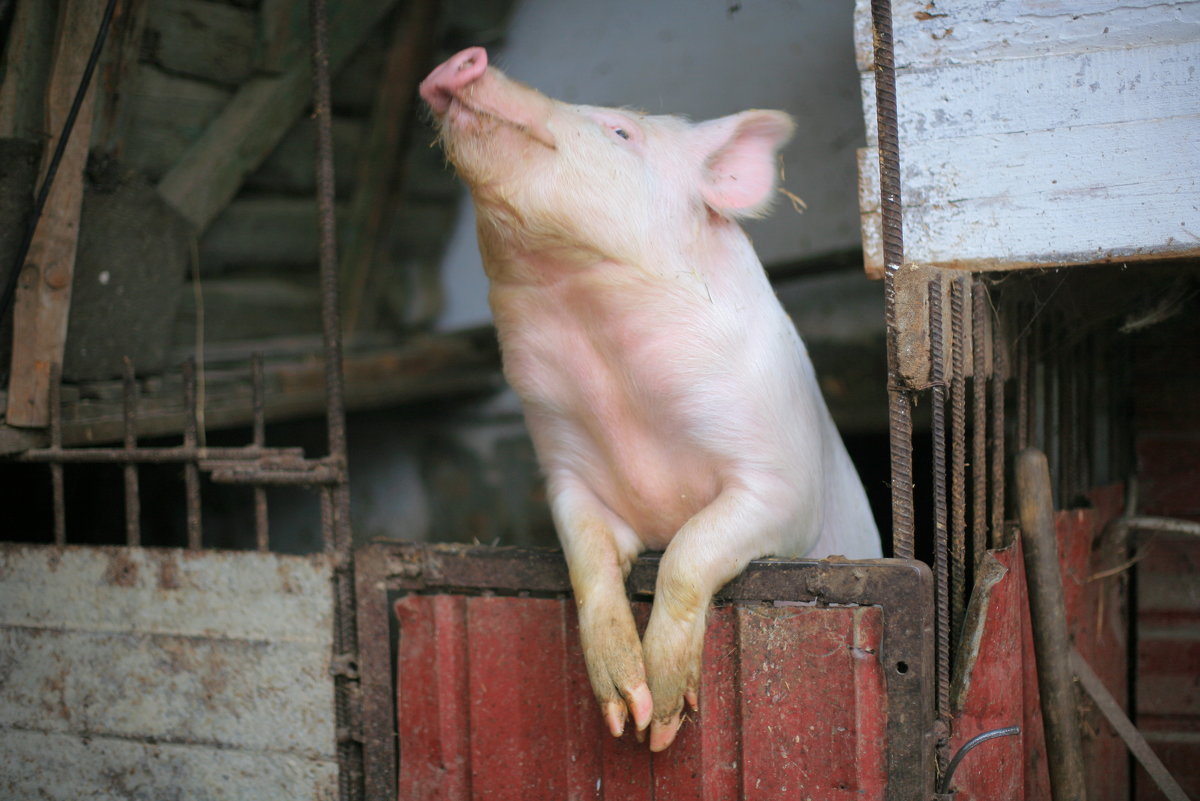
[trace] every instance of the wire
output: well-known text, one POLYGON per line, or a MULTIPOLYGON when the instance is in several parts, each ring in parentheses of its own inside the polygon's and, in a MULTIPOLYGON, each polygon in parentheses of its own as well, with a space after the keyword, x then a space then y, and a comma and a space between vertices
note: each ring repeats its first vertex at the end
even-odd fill
POLYGON ((13 302, 18 281, 38 223, 44 210, 48 195, 86 93, 105 42, 115 6, 117 0, 108 0, 92 49, 68 114, 57 140, 55 149, 36 197, 32 216, 24 235, 11 273, 7 278, 0 304, 0 323, 6 320, 13 302))

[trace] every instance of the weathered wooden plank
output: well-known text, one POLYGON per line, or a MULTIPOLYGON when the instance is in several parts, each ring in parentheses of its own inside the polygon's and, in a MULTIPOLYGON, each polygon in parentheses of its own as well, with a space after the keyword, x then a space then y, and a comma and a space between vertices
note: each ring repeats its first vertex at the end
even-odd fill
MULTIPOLYGON (((191 222, 198 232, 204 231, 236 193, 246 176, 260 164, 278 143, 309 102, 310 67, 307 58, 296 58, 278 76, 257 76, 244 83, 221 113, 159 183, 159 191, 191 222)), ((365 2, 338 4, 330 21, 329 53, 331 70, 336 70, 372 30, 396 0, 369 0, 365 2)))
POLYGON ((0 138, 16 137, 34 139, 40 138, 45 134, 43 106, 44 91, 51 68, 59 0, 23 0, 17 2, 7 35, 3 79, 0 86, 0 138))
MULTIPOLYGON (((313 155, 315 151, 315 122, 307 117, 298 121, 272 151, 259 168, 247 177, 242 188, 261 194, 269 193, 313 196, 315 192, 315 171, 313 155)), ((363 120, 336 115, 331 120, 336 196, 347 197, 353 187, 355 162, 365 126, 363 120)), ((227 210, 213 222, 214 226, 219 225, 227 210)))
POLYGON ((124 162, 139 170, 151 180, 157 181, 181 158, 226 105, 232 95, 230 90, 202 81, 168 74, 151 64, 137 64, 132 72, 125 89, 129 102, 124 132, 124 162))
MULTIPOLYGON (((315 199, 308 197, 267 196, 239 198, 228 205, 200 240, 201 268, 206 272, 217 272, 228 266, 283 265, 311 265, 315 263, 317 250, 317 211, 315 199)), ((209 312, 222 313, 218 306, 226 297, 236 303, 238 294, 226 292, 222 283, 213 283, 210 288, 214 291, 214 305, 209 306, 209 312)), ((336 209, 340 228, 344 227, 345 209, 340 206, 336 209)))
MULTIPOLYGON (((49 382, 52 365, 62 363, 70 305, 71 289, 83 191, 83 172, 87 158, 95 93, 94 80, 84 97, 35 232, 18 284, 13 313, 14 336, 6 421, 12 426, 41 427, 49 424, 49 382)), ((61 11, 60 25, 56 37, 54 62, 47 85, 47 126, 51 133, 45 149, 40 174, 44 179, 59 135, 79 85, 105 7, 82 0, 67 0, 61 11)))
MULTIPOLYGON (((1197 113, 1200 90, 1200 28, 1194 40, 1134 48, 1077 53, 1059 53, 1016 60, 920 67, 897 72, 898 119, 902 153, 910 141, 1019 133, 1161 119, 1197 113)), ((867 140, 872 145, 877 139, 874 75, 862 74, 862 97, 867 140)))
POLYGON ((153 5, 147 24, 144 58, 171 72, 236 87, 250 77, 256 61, 258 18, 253 10, 207 0, 157 0, 153 5))
POLYGON ((129 83, 136 73, 141 52, 142 39, 151 0, 128 0, 116 6, 97 75, 100 95, 97 101, 92 133, 92 149, 119 157, 124 157, 124 145, 132 107, 137 101, 129 83))
MULTIPOLYGON (((897 0, 892 6, 897 68, 903 68, 1013 59, 1059 53, 1078 53, 1099 50, 1133 48, 1156 44, 1195 42, 1200 36, 1200 2, 1160 0, 1021 0, 999 3, 994 0, 957 0, 952 3, 931 3, 926 0, 897 0)), ((873 69, 869 0, 855 0, 855 31, 856 55, 860 72, 873 69)))
MULTIPOLYGON (((893 6, 906 259, 909 263, 972 269, 997 269, 1189 256, 1200 252, 1197 174, 1200 160, 1196 146, 1200 55, 1200 3, 1141 0, 1118 4, 1108 0, 996 3, 972 0, 947 6, 904 0, 893 6)), ((859 200, 867 271, 881 275, 877 152, 870 147, 859 156, 859 200)), ((860 0, 856 9, 856 34, 868 146, 877 140, 868 4, 860 0)))
POLYGON ((3 545, 0 549, 0 646, 8 661, 7 679, 0 687, 0 749, 22 758, 0 760, 0 793, 8 797, 40 797, 53 786, 51 797, 121 798, 121 786, 159 798, 156 788, 194 798, 278 797, 321 798, 336 775, 332 683, 327 676, 332 644, 332 565, 324 555, 302 557, 250 552, 188 552, 172 549, 103 548, 3 545), (39 781, 32 795, 7 791, 39 781))
POLYGON ((377 94, 366 139, 359 155, 355 184, 339 270, 344 330, 348 332, 371 327, 379 309, 378 296, 367 292, 372 267, 379 268, 378 257, 384 250, 381 240, 390 211, 394 208, 402 179, 399 169, 417 85, 427 68, 432 52, 436 16, 431 0, 414 0, 402 14, 396 13, 383 67, 377 82, 377 94))
MULTIPOLYGON (((946 140, 909 140, 902 145, 905 257, 910 263, 978 270, 1146 259, 1200 254, 1200 149, 1194 146, 1200 115, 1164 119, 946 140)), ((869 170, 859 175, 864 187, 859 196, 877 198, 877 172, 869 170)), ((873 148, 862 163, 875 161, 873 148)), ((866 207, 864 216, 878 211, 876 207, 866 207)), ((866 267, 877 272, 883 265, 876 263, 866 267)))

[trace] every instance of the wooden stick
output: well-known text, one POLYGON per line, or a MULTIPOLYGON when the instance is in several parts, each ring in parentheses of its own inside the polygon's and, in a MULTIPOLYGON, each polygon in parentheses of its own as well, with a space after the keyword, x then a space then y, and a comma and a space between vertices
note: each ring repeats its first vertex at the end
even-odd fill
MULTIPOLYGON (((83 193, 83 175, 90 143, 94 87, 88 87, 35 231, 20 278, 14 304, 14 337, 6 422, 12 426, 43 427, 50 423, 49 392, 51 366, 62 362, 66 337, 83 193)), ((54 56, 46 94, 46 127, 50 137, 44 152, 41 177, 45 175, 59 135, 77 92, 106 4, 89 0, 66 0, 60 11, 54 56)))

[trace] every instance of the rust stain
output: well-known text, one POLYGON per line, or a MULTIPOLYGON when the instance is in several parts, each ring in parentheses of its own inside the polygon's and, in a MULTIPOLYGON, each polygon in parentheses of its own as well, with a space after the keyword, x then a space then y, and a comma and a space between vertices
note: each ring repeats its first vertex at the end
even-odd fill
POLYGON ((179 589, 181 585, 179 573, 179 568, 176 562, 171 558, 165 556, 160 560, 159 569, 159 585, 161 589, 168 590, 179 589))
POLYGON ((104 579, 107 583, 122 587, 131 587, 136 584, 138 576, 138 564, 122 552, 118 551, 111 555, 108 569, 105 574, 104 579))
POLYGON ((48 713, 67 721, 71 720, 72 714, 66 699, 66 680, 68 671, 64 669, 54 676, 46 678, 43 682, 44 699, 42 704, 48 713))

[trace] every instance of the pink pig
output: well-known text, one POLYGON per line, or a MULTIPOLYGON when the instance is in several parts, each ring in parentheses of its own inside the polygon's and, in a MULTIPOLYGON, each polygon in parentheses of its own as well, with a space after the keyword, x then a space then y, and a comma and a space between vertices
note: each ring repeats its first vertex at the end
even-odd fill
POLYGON ((433 70, 419 90, 438 120, 444 150, 471 191, 477 212, 478 236, 507 378, 519 396, 546 480, 551 509, 569 568, 590 681, 611 733, 620 736, 630 715, 640 733, 649 726, 652 751, 669 747, 680 726, 684 702, 697 709, 706 614, 714 592, 739 574, 752 559, 768 555, 865 558, 881 556, 879 536, 860 481, 823 401, 807 353, 736 218, 761 216, 774 196, 775 152, 791 137, 794 122, 781 111, 754 110, 695 124, 678 117, 560 103, 489 68, 485 49, 468 48, 433 70), (633 561, 646 549, 663 549, 651 617, 640 642, 623 584, 633 561))

